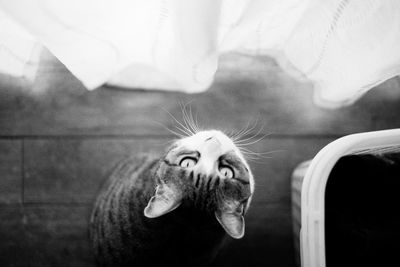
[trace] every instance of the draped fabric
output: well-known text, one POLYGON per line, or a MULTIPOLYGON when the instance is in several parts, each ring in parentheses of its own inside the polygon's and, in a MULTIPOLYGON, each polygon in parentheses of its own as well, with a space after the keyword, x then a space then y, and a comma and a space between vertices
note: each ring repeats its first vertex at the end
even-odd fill
POLYGON ((220 55, 229 52, 240 52, 255 56, 264 55, 273 57, 285 71, 297 77, 305 78, 313 82, 315 89, 315 100, 317 104, 328 106, 342 106, 353 102, 372 87, 400 73, 400 0, 287 0, 283 1, 267 0, 184 0, 57 0, 0 0, 0 72, 21 76, 38 60, 36 51, 39 44, 47 48, 91 91, 105 83, 126 87, 171 90, 178 90, 191 93, 204 91, 210 86, 217 68, 220 55))

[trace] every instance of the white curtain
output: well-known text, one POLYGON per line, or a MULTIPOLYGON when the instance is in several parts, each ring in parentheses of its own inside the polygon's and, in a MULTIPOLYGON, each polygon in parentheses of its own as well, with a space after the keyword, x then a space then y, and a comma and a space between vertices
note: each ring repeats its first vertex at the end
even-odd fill
POLYGON ((255 55, 270 55, 289 73, 310 80, 315 84, 315 100, 318 104, 328 106, 342 106, 353 102, 369 89, 387 79, 400 74, 400 0, 394 0, 234 0, 56 0, 0 0, 0 71, 14 75, 22 75, 26 70, 26 66, 34 66, 37 60, 37 44, 45 45, 90 91, 105 83, 127 87, 172 90, 179 90, 190 93, 204 91, 210 86, 218 66, 218 59, 221 54, 234 51, 255 55))

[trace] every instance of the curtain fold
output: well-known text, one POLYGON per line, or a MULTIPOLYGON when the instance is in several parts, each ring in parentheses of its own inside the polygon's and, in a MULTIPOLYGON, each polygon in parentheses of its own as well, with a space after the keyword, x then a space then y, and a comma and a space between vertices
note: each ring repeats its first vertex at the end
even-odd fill
POLYGON ((315 100, 318 105, 337 107, 350 104, 371 88, 387 79, 400 74, 400 1, 396 0, 288 0, 284 1, 264 0, 239 0, 235 1, 221 0, 151 0, 147 1, 133 0, 57 0, 0 0, 0 72, 22 77, 27 65, 34 66, 37 60, 32 52, 38 43, 52 52, 90 91, 106 83, 123 87, 176 90, 192 93, 204 91, 210 86, 218 66, 218 59, 221 54, 236 51, 254 56, 267 55, 275 58, 282 68, 289 73, 312 81, 315 86, 315 100))

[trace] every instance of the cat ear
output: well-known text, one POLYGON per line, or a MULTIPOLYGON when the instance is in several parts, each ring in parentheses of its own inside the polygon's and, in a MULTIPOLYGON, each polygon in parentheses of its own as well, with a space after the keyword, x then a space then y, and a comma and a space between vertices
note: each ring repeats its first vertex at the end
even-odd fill
POLYGON ((150 199, 144 211, 144 215, 149 218, 155 218, 163 215, 177 208, 181 203, 181 194, 173 187, 168 186, 165 184, 163 185, 158 185, 156 189, 155 195, 150 199))
POLYGON ((235 212, 215 212, 215 214, 216 218, 221 225, 228 234, 232 237, 236 239, 241 239, 244 235, 245 227, 244 218, 241 213, 235 212))

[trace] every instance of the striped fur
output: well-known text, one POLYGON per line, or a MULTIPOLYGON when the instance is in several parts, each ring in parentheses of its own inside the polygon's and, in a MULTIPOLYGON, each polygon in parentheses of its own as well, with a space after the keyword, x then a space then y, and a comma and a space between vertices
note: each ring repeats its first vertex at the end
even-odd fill
POLYGON ((206 266, 211 262, 222 242, 226 232, 220 224, 224 222, 224 216, 216 221, 215 214, 222 214, 233 205, 237 213, 244 214, 250 200, 251 194, 250 186, 246 179, 224 179, 215 174, 207 175, 180 167, 176 160, 172 160, 167 154, 161 157, 146 156, 128 159, 119 164, 114 170, 98 197, 93 210, 91 220, 90 233, 96 258, 99 266, 206 266), (182 192, 182 198, 180 207, 158 218, 147 218, 143 212, 154 194, 156 187, 161 184, 172 184, 182 192))

